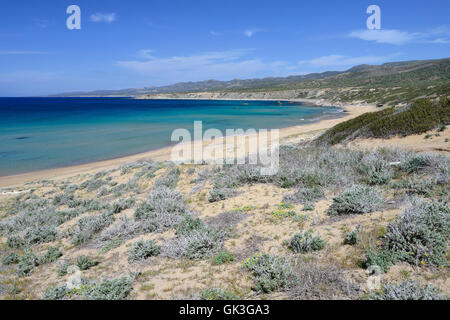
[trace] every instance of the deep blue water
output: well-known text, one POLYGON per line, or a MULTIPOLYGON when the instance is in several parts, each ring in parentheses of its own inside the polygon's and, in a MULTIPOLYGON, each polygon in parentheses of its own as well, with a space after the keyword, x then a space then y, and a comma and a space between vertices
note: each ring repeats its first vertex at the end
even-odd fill
POLYGON ((216 128, 221 130, 242 128, 269 129, 287 127, 307 123, 341 111, 337 108, 321 108, 283 102, 282 106, 270 101, 223 101, 181 100, 139 100, 124 98, 0 98, 0 176, 4 176, 38 170, 79 164, 119 157, 157 149, 171 144, 171 134, 174 129, 185 128, 192 131, 194 120, 203 120, 203 129, 216 128))

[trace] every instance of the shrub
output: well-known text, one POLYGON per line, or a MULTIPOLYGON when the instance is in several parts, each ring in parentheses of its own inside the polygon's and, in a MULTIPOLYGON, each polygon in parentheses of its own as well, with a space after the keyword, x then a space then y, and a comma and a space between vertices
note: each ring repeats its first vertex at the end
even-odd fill
POLYGON ((289 241, 285 242, 288 248, 297 253, 305 253, 322 250, 325 246, 325 241, 318 235, 314 237, 312 235, 312 230, 308 230, 308 231, 304 233, 300 232, 293 236, 289 241))
POLYGON ((294 270, 297 280, 288 292, 290 298, 298 300, 334 300, 346 298, 353 298, 358 296, 359 290, 359 284, 346 280, 344 270, 335 265, 319 265, 314 262, 307 262, 301 261, 295 265, 294 270))
POLYGON ((46 243, 54 241, 56 238, 56 228, 51 226, 46 226, 42 227, 34 227, 27 230, 24 237, 27 243, 31 245, 36 244, 46 243))
POLYGON ((136 220, 144 220, 147 224, 148 231, 163 231, 173 227, 182 221, 186 215, 192 214, 187 207, 184 199, 181 193, 178 191, 162 187, 157 190, 152 191, 147 201, 143 203, 136 209, 135 214, 136 220))
POLYGON ((190 259, 202 259, 207 258, 219 251, 222 248, 225 235, 225 231, 223 230, 205 228, 203 229, 196 229, 186 234, 182 234, 175 239, 168 242, 163 248, 164 254, 167 256, 174 258, 184 257, 190 259))
POLYGON ((372 187, 357 185, 349 188, 333 199, 333 204, 328 208, 328 213, 332 215, 355 214, 360 214, 372 212, 376 210, 383 201, 383 198, 380 196, 378 191, 372 187))
POLYGON ((114 225, 110 228, 106 229, 100 234, 99 239, 102 244, 107 242, 130 239, 143 230, 143 224, 137 221, 130 219, 125 216, 120 218, 118 223, 114 225))
POLYGON ((133 281, 128 277, 115 278, 117 279, 105 280, 99 283, 95 283, 89 286, 85 293, 84 298, 91 300, 122 300, 126 298, 132 290, 133 286, 133 281))
POLYGON ((220 265, 225 264, 231 262, 233 262, 235 259, 234 255, 225 251, 221 251, 215 255, 212 260, 212 265, 220 265))
POLYGON ((427 178, 420 180, 416 177, 412 177, 393 184, 392 187, 396 189, 405 189, 406 193, 412 195, 416 194, 418 195, 422 195, 426 197, 430 197, 436 189, 437 181, 431 178, 427 178))
POLYGON ((211 203, 220 201, 225 200, 234 196, 237 194, 236 190, 232 188, 214 186, 212 190, 211 190, 209 194, 208 201, 211 203))
POLYGON ((72 264, 68 261, 62 261, 64 262, 58 263, 58 267, 57 272, 58 276, 63 276, 67 274, 68 267, 72 264))
POLYGON ((13 253, 11 253, 4 255, 2 258, 2 264, 5 265, 17 264, 19 261, 19 256, 17 254, 13 253))
POLYGON ((138 241, 133 244, 129 253, 128 259, 130 262, 143 261, 147 259, 152 256, 157 256, 160 252, 160 247, 156 245, 154 241, 150 240, 146 241, 138 241))
POLYGON ((163 187, 172 189, 176 188, 179 179, 180 173, 180 169, 177 167, 168 171, 168 173, 161 177, 155 180, 153 187, 155 189, 163 187))
POLYGON ((404 171, 408 173, 415 173, 420 171, 427 167, 431 165, 431 160, 429 156, 427 155, 413 154, 415 155, 410 156, 406 161, 401 164, 400 168, 404 171))
POLYGON ((46 290, 43 295, 42 300, 62 300, 67 297, 68 291, 66 285, 61 285, 63 286, 55 287, 51 287, 46 290))
POLYGON ((359 234, 360 230, 359 225, 355 230, 351 231, 345 233, 344 238, 344 244, 351 245, 356 245, 359 241, 359 234))
POLYGON ((195 230, 198 230, 206 228, 205 224, 204 223, 201 219, 197 218, 193 218, 190 216, 186 216, 184 220, 175 226, 177 235, 187 234, 195 230))
POLYGON ((201 299, 206 300, 237 300, 238 298, 237 296, 232 293, 226 291, 219 288, 207 288, 201 292, 201 299))
POLYGON ((382 185, 387 183, 391 180, 393 175, 390 168, 389 164, 385 161, 374 154, 364 157, 361 161, 358 166, 358 171, 363 177, 363 181, 371 185, 382 185))
POLYGON ((283 202, 288 202, 305 204, 313 202, 314 203, 321 199, 325 196, 324 192, 321 187, 317 186, 310 188, 300 188, 298 189, 292 194, 287 195, 283 197, 283 202))
POLYGON ((367 113, 355 118, 339 124, 328 130, 315 140, 317 144, 329 144, 333 145, 338 143, 350 141, 359 137, 365 137, 384 138, 396 135, 400 135, 404 136, 412 134, 420 134, 433 129, 441 125, 447 125, 450 121, 449 111, 450 105, 450 100, 447 98, 443 98, 438 101, 434 102, 428 99, 417 99, 407 107, 399 108, 392 107, 377 112, 367 113))
POLYGON ((430 285, 422 285, 412 280, 413 281, 405 281, 398 284, 383 284, 381 290, 376 292, 371 292, 368 297, 369 299, 374 300, 446 300, 446 297, 444 295, 440 294, 439 290, 430 285))
POLYGON ((63 254, 58 247, 50 247, 47 251, 42 259, 41 258, 41 263, 50 263, 55 261, 63 255, 63 254))
POLYGON ((436 202, 436 201, 429 202, 421 200, 415 200, 408 208, 404 210, 397 220, 388 225, 386 234, 383 239, 386 249, 396 253, 400 261, 406 261, 416 265, 421 264, 446 265, 446 254, 447 244, 450 237, 450 208, 447 203, 436 202))
POLYGON ((8 237, 7 242, 7 246, 10 248, 14 249, 23 247, 25 244, 24 240, 21 237, 17 236, 10 236, 12 237, 8 237))
POLYGON ((39 265, 39 260, 37 256, 32 253, 32 252, 28 251, 22 256, 19 259, 16 271, 17 271, 17 275, 20 277, 24 277, 28 276, 32 273, 34 268, 39 265))
POLYGON ((87 256, 82 255, 77 258, 77 264, 78 268, 82 271, 87 270, 99 264, 99 262, 95 260, 93 260, 87 256))
POLYGON ((243 262, 242 267, 251 272, 254 282, 254 286, 255 290, 267 293, 277 290, 287 288, 293 285, 295 278, 291 265, 283 258, 273 255, 258 253, 243 262))
POLYGON ((384 248, 380 250, 372 246, 366 249, 366 259, 364 263, 364 268, 368 268, 372 266, 376 266, 380 267, 383 271, 387 272, 392 265, 398 261, 398 257, 396 253, 391 251, 384 248))
POLYGON ((104 214, 98 215, 85 217, 81 218, 78 222, 78 230, 75 234, 74 238, 72 240, 74 244, 82 244, 91 239, 94 235, 113 223, 114 222, 114 218, 111 214, 107 213, 102 213, 104 214))

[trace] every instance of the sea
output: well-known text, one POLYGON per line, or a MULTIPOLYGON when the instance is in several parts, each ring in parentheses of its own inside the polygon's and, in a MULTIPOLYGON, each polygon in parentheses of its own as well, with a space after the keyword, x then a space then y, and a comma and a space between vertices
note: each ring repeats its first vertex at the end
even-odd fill
POLYGON ((225 134, 225 129, 267 129, 282 128, 306 124, 328 117, 338 117, 343 114, 342 109, 335 107, 317 107, 296 102, 278 101, 227 101, 205 100, 145 100, 122 98, 0 98, 0 176, 5 176, 41 170, 75 165, 121 157, 158 149, 176 143, 171 141, 172 132, 176 129, 183 128, 193 132, 194 121, 203 121, 203 130, 214 128, 221 130, 225 134))

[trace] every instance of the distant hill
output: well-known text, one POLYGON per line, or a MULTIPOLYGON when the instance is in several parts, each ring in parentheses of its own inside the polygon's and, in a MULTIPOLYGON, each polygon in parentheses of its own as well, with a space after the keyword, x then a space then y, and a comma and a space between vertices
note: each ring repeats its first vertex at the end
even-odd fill
POLYGON ((438 94, 442 91, 448 91, 450 83, 450 58, 435 60, 410 61, 386 63, 381 65, 361 65, 353 67, 345 71, 332 71, 285 77, 271 77, 260 79, 250 79, 244 80, 238 79, 227 81, 210 80, 195 82, 183 82, 165 86, 153 87, 134 88, 119 90, 102 90, 87 92, 73 92, 54 95, 59 97, 70 96, 129 96, 134 97, 170 93, 180 93, 213 91, 230 92, 251 92, 272 91, 301 89, 340 88, 356 87, 363 88, 393 88, 402 89, 407 88, 407 92, 432 87, 431 94, 438 94))

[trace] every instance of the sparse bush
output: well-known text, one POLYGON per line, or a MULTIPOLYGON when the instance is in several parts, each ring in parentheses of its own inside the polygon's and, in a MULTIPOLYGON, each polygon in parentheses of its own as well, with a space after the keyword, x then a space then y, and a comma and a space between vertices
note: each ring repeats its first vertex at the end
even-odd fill
POLYGON ((207 258, 219 251, 222 248, 225 235, 225 231, 206 228, 202 229, 196 229, 186 234, 182 234, 164 245, 163 249, 164 255, 174 258, 184 257, 190 259, 202 259, 207 258))
POLYGON ((78 222, 78 230, 75 234, 73 239, 73 243, 78 245, 82 244, 91 239, 94 235, 113 223, 115 218, 110 213, 104 213, 100 215, 89 216, 81 218, 78 222))
POLYGON ((371 300, 446 300, 446 297, 444 295, 440 294, 439 290, 430 285, 422 285, 414 281, 405 281, 398 284, 383 284, 381 290, 375 292, 371 292, 368 297, 371 300))
POLYGON ((211 190, 209 194, 208 201, 211 203, 220 201, 225 200, 234 196, 237 194, 236 190, 232 188, 214 186, 212 190, 211 190))
POLYGON ((195 230, 205 229, 206 227, 204 223, 201 219, 197 218, 193 218, 190 216, 186 216, 184 220, 175 226, 177 236, 178 235, 185 235, 190 233, 195 230))
POLYGON ((328 213, 332 215, 355 214, 360 214, 372 212, 376 210, 383 201, 383 198, 380 196, 378 191, 372 187, 357 185, 349 188, 333 199, 333 204, 328 208, 328 213))
POLYGON ((313 237, 312 230, 308 230, 308 231, 304 233, 300 232, 293 236, 290 240, 283 243, 290 249, 294 252, 299 253, 305 253, 322 250, 325 246, 325 241, 318 235, 313 237))
POLYGON ((386 250, 394 252, 398 255, 399 260, 408 262, 417 265, 421 264, 446 265, 446 253, 448 241, 450 237, 450 208, 447 203, 442 203, 434 201, 430 202, 419 200, 415 200, 399 217, 397 220, 388 225, 386 234, 383 240, 386 250))
POLYGON ((410 177, 406 179, 399 182, 396 182, 391 186, 396 189, 401 189, 405 190, 407 194, 414 195, 414 194, 418 195, 422 195, 426 197, 430 197, 436 189, 437 181, 431 178, 427 178, 420 180, 416 176, 410 177))
POLYGON ((293 286, 289 289, 288 294, 292 299, 301 300, 332 300, 357 297, 359 290, 359 285, 345 279, 345 275, 342 269, 335 265, 327 265, 323 266, 313 262, 307 262, 301 261, 295 265, 294 270, 297 280, 293 286))
POLYGON ((24 237, 27 243, 31 245, 51 242, 55 240, 56 238, 56 228, 52 226, 44 226, 42 227, 33 227, 27 230, 24 237))
POLYGON ((129 250, 128 261, 131 262, 136 262, 143 261, 151 257, 152 256, 157 256, 160 252, 160 247, 156 245, 154 241, 150 240, 146 241, 138 241, 133 244, 130 251, 129 250))
POLYGON ((67 289, 66 285, 61 285, 63 286, 55 287, 51 287, 46 290, 43 295, 42 300, 61 300, 65 299, 67 295, 69 290, 67 289))
POLYGON ((212 259, 212 265, 220 265, 225 264, 231 262, 233 262, 235 259, 234 255, 223 250, 216 254, 212 259))
POLYGON ((284 289, 292 286, 295 280, 295 277, 290 263, 283 258, 274 255, 264 254, 256 254, 243 262, 242 267, 251 272, 254 282, 255 290, 267 293, 281 289, 284 289))
POLYGON ((39 260, 37 256, 32 253, 32 252, 28 251, 22 256, 19 259, 16 271, 17 271, 17 275, 20 277, 24 277, 28 276, 32 273, 34 268, 39 265, 39 260))
POLYGON ((114 241, 119 240, 126 240, 131 238, 142 231, 143 231, 143 224, 137 221, 130 219, 125 216, 122 216, 117 224, 115 224, 109 228, 104 230, 100 235, 99 240, 102 246, 106 242, 114 241))
POLYGON ((7 242, 7 246, 10 248, 14 249, 18 248, 22 248, 25 244, 24 240, 21 237, 17 236, 10 236, 12 237, 8 237, 7 242))
POLYGON ((57 272, 58 276, 63 276, 67 274, 68 267, 72 264, 68 261, 63 261, 60 263, 58 263, 58 267, 57 272))
POLYGON ((4 255, 1 260, 3 265, 7 265, 16 264, 19 262, 19 256, 17 254, 13 253, 9 253, 9 254, 4 255))
POLYGON ((173 227, 184 220, 185 216, 192 214, 185 204, 185 200, 180 192, 163 187, 153 191, 146 202, 141 204, 135 211, 135 216, 136 220, 146 220, 148 231, 163 231, 173 227))
POLYGON ((398 257, 396 253, 385 249, 378 250, 372 246, 366 249, 366 259, 364 263, 364 268, 368 268, 372 266, 376 266, 380 267, 383 271, 387 272, 392 265, 398 261, 398 257))
POLYGON ((161 188, 162 187, 166 188, 175 189, 177 185, 179 178, 180 174, 180 170, 178 167, 171 169, 163 176, 155 180, 153 187, 155 189, 161 188))
POLYGON ((238 298, 237 296, 232 293, 231 293, 219 288, 210 288, 203 290, 201 293, 201 299, 206 300, 237 300, 238 298))
POLYGON ((378 155, 374 154, 370 154, 362 159, 358 166, 359 173, 363 176, 363 181, 371 185, 382 185, 388 183, 392 178, 394 176, 388 163, 382 159, 380 159, 378 155))
POLYGON ((344 244, 349 245, 356 245, 359 241, 359 236, 360 230, 359 225, 357 228, 352 231, 346 232, 344 236, 344 244))
POLYGON ((41 263, 50 263, 55 261, 63 255, 63 254, 58 247, 50 247, 42 258, 41 261, 41 263))
POLYGON ((133 286, 133 281, 128 277, 121 277, 116 279, 106 280, 99 283, 94 283, 88 286, 88 288, 84 294, 84 298, 90 300, 122 300, 126 298, 132 290, 133 286))
POLYGON ((90 257, 83 255, 82 255, 77 258, 77 264, 78 268, 82 271, 87 270, 99 264, 99 262, 90 258, 90 257))
POLYGON ((320 186, 315 186, 311 188, 300 188, 296 190, 293 194, 285 195, 283 198, 283 202, 301 203, 302 204, 314 203, 321 199, 325 196, 324 192, 320 186))
POLYGON ((415 173, 420 171, 426 168, 431 165, 431 160, 429 156, 428 155, 414 154, 401 164, 400 168, 407 173, 415 173))

